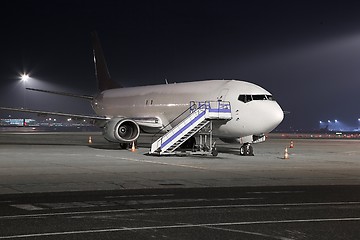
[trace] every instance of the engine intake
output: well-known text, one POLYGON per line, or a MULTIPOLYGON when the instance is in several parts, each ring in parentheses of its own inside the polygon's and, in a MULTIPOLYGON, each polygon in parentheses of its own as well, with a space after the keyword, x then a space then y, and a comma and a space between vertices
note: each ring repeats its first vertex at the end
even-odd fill
POLYGON ((104 127, 103 132, 105 139, 111 142, 133 142, 139 137, 140 131, 139 125, 133 120, 132 119, 118 118, 114 118, 110 120, 109 120, 104 127))

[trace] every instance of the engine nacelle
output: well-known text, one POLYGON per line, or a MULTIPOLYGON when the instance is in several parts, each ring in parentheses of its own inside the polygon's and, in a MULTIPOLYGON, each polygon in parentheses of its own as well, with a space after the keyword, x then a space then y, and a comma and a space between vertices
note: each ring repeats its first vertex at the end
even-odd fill
POLYGON ((140 131, 139 125, 133 120, 132 119, 120 118, 113 118, 106 123, 103 129, 103 134, 105 139, 111 142, 129 143, 134 141, 139 137, 140 131))

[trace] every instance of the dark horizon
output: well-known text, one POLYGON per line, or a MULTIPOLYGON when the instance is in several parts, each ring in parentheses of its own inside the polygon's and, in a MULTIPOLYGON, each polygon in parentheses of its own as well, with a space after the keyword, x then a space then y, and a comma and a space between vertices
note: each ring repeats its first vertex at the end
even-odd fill
POLYGON ((278 129, 315 129, 320 127, 319 122, 336 119, 349 125, 358 125, 359 112, 356 99, 360 85, 357 61, 360 57, 360 33, 358 29, 360 17, 357 11, 360 4, 356 2, 344 3, 339 1, 310 3, 279 1, 274 2, 260 1, 251 3, 238 1, 222 1, 216 0, 191 2, 149 1, 49 1, 25 1, 6 1, 1 18, 2 36, 1 40, 3 48, 1 62, 1 106, 22 107, 45 110, 89 114, 93 113, 89 104, 85 101, 39 93, 29 92, 24 93, 23 84, 19 82, 18 74, 25 71, 30 73, 35 80, 27 83, 27 87, 41 88, 58 91, 68 91, 81 94, 93 94, 97 91, 94 70, 90 33, 96 29, 101 41, 112 78, 126 87, 151 84, 163 84, 167 78, 168 83, 210 79, 237 79, 252 82, 271 92, 285 111, 290 111, 278 129))

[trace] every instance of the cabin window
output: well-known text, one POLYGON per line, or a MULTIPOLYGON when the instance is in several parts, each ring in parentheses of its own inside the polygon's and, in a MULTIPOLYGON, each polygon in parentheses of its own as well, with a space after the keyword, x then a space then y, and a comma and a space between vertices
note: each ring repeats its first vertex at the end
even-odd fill
POLYGON ((153 100, 151 99, 149 100, 148 98, 145 102, 145 104, 146 106, 151 105, 153 105, 153 100))

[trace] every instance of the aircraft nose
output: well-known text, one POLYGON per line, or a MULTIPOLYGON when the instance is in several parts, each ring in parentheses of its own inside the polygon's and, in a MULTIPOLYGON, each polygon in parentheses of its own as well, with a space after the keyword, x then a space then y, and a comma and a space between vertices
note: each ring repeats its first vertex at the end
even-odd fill
POLYGON ((277 109, 275 111, 274 118, 274 122, 276 125, 277 126, 281 123, 284 118, 284 112, 279 105, 278 103, 277 105, 277 109))
POLYGON ((268 127, 266 132, 270 132, 278 126, 282 121, 284 117, 284 113, 280 106, 277 103, 273 105, 268 113, 267 115, 266 113, 266 122, 268 123, 268 127))
POLYGON ((280 106, 277 103, 276 106, 274 108, 272 117, 271 121, 273 126, 274 126, 274 128, 278 126, 282 121, 284 117, 284 113, 280 106))

